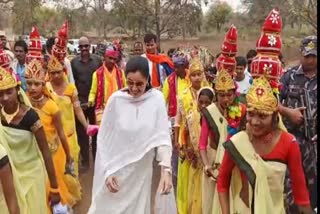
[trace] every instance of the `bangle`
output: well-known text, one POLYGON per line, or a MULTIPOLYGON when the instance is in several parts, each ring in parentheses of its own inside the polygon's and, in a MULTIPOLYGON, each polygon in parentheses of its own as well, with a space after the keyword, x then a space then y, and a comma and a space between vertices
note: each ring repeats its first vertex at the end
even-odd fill
POLYGON ((168 174, 172 174, 172 172, 171 168, 164 168, 164 171, 170 173, 168 174))
POLYGON ((50 192, 53 193, 59 193, 59 188, 50 188, 50 192))

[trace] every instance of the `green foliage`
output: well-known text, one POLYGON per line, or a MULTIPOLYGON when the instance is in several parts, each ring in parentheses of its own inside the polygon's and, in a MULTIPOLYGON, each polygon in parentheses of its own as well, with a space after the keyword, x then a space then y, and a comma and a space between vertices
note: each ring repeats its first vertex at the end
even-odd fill
POLYGON ((35 10, 39 7, 41 3, 40 0, 15 0, 11 2, 13 3, 12 4, 13 22, 13 27, 15 32, 20 34, 24 34, 30 31, 32 26, 32 25, 36 24, 35 14, 35 10))
POLYGON ((229 5, 225 2, 218 1, 212 5, 207 15, 206 16, 206 21, 207 29, 209 29, 214 26, 220 32, 222 28, 222 26, 230 20, 232 13, 232 9, 230 5, 229 5))

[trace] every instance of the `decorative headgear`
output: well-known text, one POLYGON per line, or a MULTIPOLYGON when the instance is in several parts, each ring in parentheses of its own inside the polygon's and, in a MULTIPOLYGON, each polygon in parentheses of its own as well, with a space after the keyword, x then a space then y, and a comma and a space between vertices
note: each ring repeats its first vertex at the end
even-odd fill
POLYGON ((25 79, 30 79, 42 82, 45 82, 46 75, 44 70, 43 67, 42 62, 36 59, 33 59, 28 65, 25 74, 25 79))
POLYGON ((277 8, 274 8, 269 14, 265 20, 262 28, 262 32, 260 37, 257 41, 256 45, 256 49, 258 53, 256 57, 253 58, 251 65, 251 73, 253 78, 257 78, 263 76, 268 80, 275 93, 279 93, 280 84, 279 80, 282 75, 283 70, 281 61, 279 59, 279 55, 281 51, 282 44, 281 40, 280 35, 282 28, 282 19, 279 12, 277 8))
POLYGON ((278 100, 274 94, 272 89, 268 81, 265 77, 261 77, 256 79, 255 80, 254 78, 253 83, 248 92, 246 96, 247 106, 247 111, 251 111, 255 110, 261 113, 270 115, 271 114, 277 111, 278 105, 278 100))
POLYGON ((62 64, 60 62, 55 56, 51 56, 48 62, 47 68, 48 70, 48 72, 62 71, 64 68, 62 64))
POLYGON ((184 53, 185 52, 179 51, 178 51, 172 56, 172 60, 175 66, 176 65, 184 65, 188 62, 187 57, 184 53))
POLYGON ((26 56, 26 61, 28 64, 31 60, 35 59, 40 60, 42 63, 43 59, 42 50, 42 46, 39 32, 37 27, 35 26, 33 26, 29 36, 29 43, 28 52, 26 56))
POLYGON ((193 58, 190 63, 189 70, 189 74, 191 74, 195 72, 199 72, 199 70, 202 74, 204 72, 204 68, 199 58, 197 57, 195 58, 193 58))
POLYGON ((226 91, 234 89, 236 89, 236 86, 232 77, 229 72, 224 69, 223 69, 218 72, 216 77, 215 80, 215 85, 214 87, 216 91, 226 91))
POLYGON ((63 61, 66 56, 67 43, 68 37, 68 21, 65 21, 64 23, 58 32, 57 38, 57 42, 54 45, 52 49, 52 54, 61 62, 63 61))
POLYGON ((218 72, 221 70, 227 70, 232 77, 233 77, 235 71, 236 65, 235 54, 236 56, 237 50, 237 28, 233 25, 231 25, 226 35, 223 43, 221 47, 221 52, 220 56, 216 59, 216 67, 218 72))
POLYGON ((109 57, 118 58, 119 54, 119 51, 113 46, 111 45, 107 47, 105 51, 105 56, 109 57))
POLYGON ((10 61, 9 57, 5 52, 3 49, 3 44, 1 40, 0 41, 0 66, 3 68, 11 70, 10 69, 10 61))
POLYGON ((4 90, 15 87, 18 85, 18 82, 14 75, 14 73, 0 66, 0 90, 4 90))

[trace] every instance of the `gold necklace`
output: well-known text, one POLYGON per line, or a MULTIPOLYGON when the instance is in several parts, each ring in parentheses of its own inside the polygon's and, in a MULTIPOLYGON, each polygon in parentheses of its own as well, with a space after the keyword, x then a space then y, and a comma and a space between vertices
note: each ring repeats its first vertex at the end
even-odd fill
POLYGON ((30 99, 34 102, 40 102, 44 99, 44 95, 41 96, 41 97, 37 99, 33 98, 30 99))
POLYGON ((19 112, 20 108, 20 103, 19 103, 17 108, 15 112, 11 114, 6 113, 3 106, 1 109, 1 112, 5 119, 8 124, 10 124, 15 117, 19 112))

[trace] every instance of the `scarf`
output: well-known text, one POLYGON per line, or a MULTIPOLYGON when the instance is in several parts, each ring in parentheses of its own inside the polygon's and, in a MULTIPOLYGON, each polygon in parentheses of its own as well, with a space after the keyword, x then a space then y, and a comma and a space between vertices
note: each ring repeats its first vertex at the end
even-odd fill
MULTIPOLYGON (((153 54, 146 54, 147 58, 151 61, 152 61, 151 82, 152 86, 155 87, 160 87, 161 83, 160 80, 160 76, 158 66, 158 64, 167 64, 169 68, 169 69, 173 70, 174 66, 174 65, 170 58, 169 58, 165 55, 161 54, 157 55, 153 54)), ((167 72, 166 70, 167 75, 168 77, 170 73, 171 74, 172 71, 167 72)))
POLYGON ((122 72, 119 68, 119 67, 115 65, 111 73, 109 71, 104 64, 96 71, 97 79, 97 85, 98 89, 97 92, 96 105, 96 109, 100 109, 103 108, 108 99, 111 95, 115 91, 124 87, 123 82, 122 76, 122 72), (107 92, 105 95, 105 88, 103 87, 107 87, 107 92), (108 85, 105 84, 105 80, 108 84, 108 85), (106 80, 104 77, 105 74, 106 78, 106 80))

